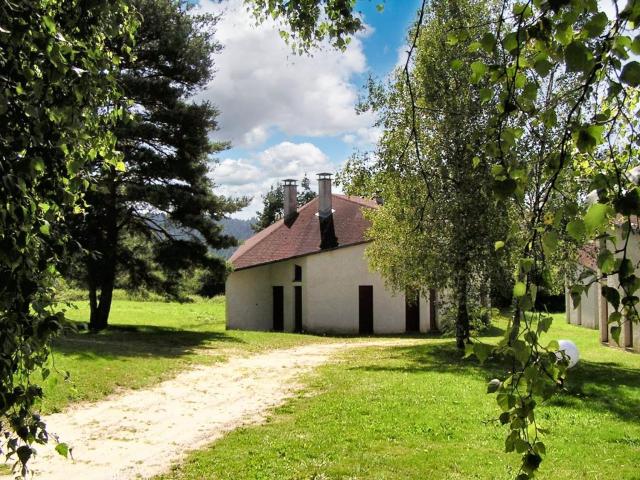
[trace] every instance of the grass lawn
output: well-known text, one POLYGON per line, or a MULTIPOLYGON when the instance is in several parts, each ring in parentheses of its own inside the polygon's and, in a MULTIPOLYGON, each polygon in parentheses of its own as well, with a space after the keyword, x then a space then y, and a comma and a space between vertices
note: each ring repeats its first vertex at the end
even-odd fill
MULTIPOLYGON (((209 363, 223 360, 231 353, 248 353, 274 348, 287 347, 327 339, 306 335, 257 332, 225 331, 225 306, 223 297, 183 304, 155 301, 133 301, 122 299, 123 295, 113 302, 110 320, 111 329, 99 334, 70 333, 56 340, 54 346, 53 364, 55 368, 49 378, 44 382, 45 398, 41 406, 41 412, 48 413, 59 411, 72 402, 86 400, 97 400, 121 388, 140 388, 158 382, 195 363, 209 363), (71 375, 65 381, 65 371, 71 375)), ((67 310, 67 316, 74 321, 88 322, 89 313, 88 302, 76 302, 78 308, 67 310)))
MULTIPOLYGON (((485 394, 486 381, 501 372, 496 365, 481 366, 471 360, 461 360, 451 339, 428 339, 418 346, 357 349, 345 354, 342 362, 322 367, 308 378, 308 387, 296 398, 274 411, 266 424, 236 430, 207 449, 191 454, 185 462, 160 479, 509 479, 515 476, 512 468, 519 464, 519 455, 503 452, 505 430, 494 421, 499 412, 494 397, 485 394)), ((556 479, 640 479, 640 356, 599 345, 597 331, 566 325, 563 315, 557 315, 549 336, 574 340, 580 348, 583 360, 571 373, 566 392, 538 410, 539 419, 552 430, 545 440, 548 453, 539 478, 556 479)), ((499 334, 501 323, 497 323, 492 334, 499 334)))

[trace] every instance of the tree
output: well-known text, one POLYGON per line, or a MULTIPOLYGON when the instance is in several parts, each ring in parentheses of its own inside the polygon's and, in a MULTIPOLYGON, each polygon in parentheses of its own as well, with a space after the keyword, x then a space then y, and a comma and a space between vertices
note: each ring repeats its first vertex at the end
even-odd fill
MULTIPOLYGON (((284 192, 282 184, 278 183, 271 186, 269 192, 262 196, 263 202, 263 210, 260 212, 256 212, 257 220, 252 226, 255 232, 258 232, 279 220, 284 214, 284 192)), ((310 187, 310 179, 305 175, 301 182, 302 189, 297 195, 297 204, 299 207, 304 205, 315 198, 316 194, 310 187)))
POLYGON ((209 176, 209 156, 226 148, 227 144, 212 142, 207 135, 216 128, 217 110, 208 103, 195 103, 189 98, 211 78, 213 71, 212 55, 221 48, 212 38, 217 18, 190 14, 191 3, 181 0, 131 0, 142 19, 132 59, 122 63, 118 80, 123 87, 127 101, 118 105, 128 113, 115 129, 118 149, 123 152, 123 160, 115 165, 105 165, 98 156, 91 165, 91 186, 86 198, 90 206, 84 218, 74 224, 74 236, 84 249, 84 278, 89 290, 91 313, 89 327, 94 332, 107 327, 114 285, 118 273, 128 276, 132 284, 176 296, 182 273, 196 266, 224 272, 224 261, 210 254, 209 249, 224 248, 234 244, 234 238, 222 234, 218 221, 245 205, 246 201, 225 198, 214 193, 214 185, 209 176))
MULTIPOLYGON (((114 165, 118 160, 110 128, 113 121, 123 112, 106 107, 119 100, 120 94, 115 75, 119 62, 127 57, 137 21, 123 0, 109 0, 52 2, 35 0, 17 2, 0 0, 0 211, 0 376, 0 415, 3 419, 0 428, 6 443, 8 456, 22 466, 22 474, 26 476, 26 464, 33 453, 30 444, 48 441, 45 424, 32 410, 35 403, 42 395, 42 389, 36 384, 34 372, 41 369, 43 379, 48 375, 46 364, 50 348, 50 341, 62 328, 64 317, 55 302, 53 286, 69 243, 64 221, 82 209, 81 198, 86 183, 85 166, 86 158, 99 152, 103 162, 114 165)), ((66 454, 66 445, 59 444, 58 451, 66 454)))
MULTIPOLYGON (((448 42, 449 32, 462 29, 472 20, 481 22, 489 19, 489 11, 484 1, 449 0, 431 4, 424 14, 420 28, 409 35, 418 35, 413 63, 410 67, 410 84, 405 81, 406 71, 398 69, 389 88, 371 86, 371 105, 379 114, 378 124, 384 131, 376 153, 378 158, 373 185, 384 197, 384 207, 371 213, 372 226, 369 232, 372 242, 367 252, 370 263, 396 290, 437 288, 448 292, 453 305, 457 344, 463 350, 470 336, 470 310, 473 305, 487 304, 492 267, 498 264, 493 247, 500 230, 492 220, 501 216, 496 210, 491 195, 492 180, 487 162, 477 156, 484 138, 488 107, 482 103, 482 87, 468 81, 475 74, 467 67, 484 55, 468 46, 480 39, 471 34, 459 42, 448 42), (410 145, 416 135, 415 147, 410 145)), ((354 166, 349 169, 357 178, 359 170, 354 166)))
POLYGON ((633 215, 640 213, 640 191, 628 169, 638 164, 638 97, 637 88, 640 84, 640 63, 629 59, 631 53, 640 53, 640 44, 632 39, 640 19, 640 2, 631 0, 622 11, 614 1, 612 18, 602 11, 599 2, 573 1, 516 3, 504 2, 495 22, 485 29, 487 51, 493 54, 494 61, 483 66, 483 75, 494 89, 497 106, 489 125, 485 153, 493 159, 498 196, 517 200, 536 181, 538 194, 520 236, 517 277, 513 293, 517 307, 510 327, 495 353, 513 358, 513 368, 503 381, 493 380, 490 390, 497 392, 497 400, 502 410, 501 422, 509 427, 506 448, 522 454, 520 478, 533 477, 545 454, 535 407, 552 396, 567 375, 567 360, 556 356, 557 342, 540 343, 540 334, 549 330, 552 319, 544 313, 525 314, 533 308, 541 277, 551 269, 549 260, 558 250, 560 237, 565 234, 577 248, 595 239, 600 245, 598 260, 599 272, 588 273, 570 288, 577 302, 590 283, 599 282, 603 275, 617 275, 620 289, 601 287, 604 297, 613 307, 609 318, 613 339, 624 321, 638 321, 636 293, 640 283, 627 254, 633 215), (554 132, 546 143, 538 143, 534 149, 542 167, 539 175, 531 175, 529 166, 517 153, 522 150, 526 131, 541 126, 554 132), (567 93, 556 80, 557 76, 573 79, 573 87, 567 93), (623 243, 616 243, 614 221, 623 224, 623 243), (586 193, 593 190, 596 194, 591 202, 585 202, 586 193))
POLYGON ((287 42, 299 53, 307 51, 312 47, 325 39, 329 39, 333 46, 340 49, 346 48, 350 40, 349 36, 364 28, 364 24, 354 8, 355 3, 351 0, 316 0, 312 1, 300 0, 251 0, 247 2, 257 20, 262 21, 269 18, 280 20, 290 28, 281 30, 281 37, 287 42))
MULTIPOLYGON (((524 314, 534 306, 539 280, 548 272, 549 259, 559 246, 560 231, 567 233, 577 247, 594 240, 599 243, 598 268, 570 287, 575 302, 589 284, 615 274, 620 288, 602 287, 601 292, 612 308, 609 318, 612 338, 619 336, 622 322, 637 322, 640 282, 627 252, 634 219, 640 212, 640 189, 630 169, 638 164, 638 88, 640 84, 640 63, 630 56, 640 54, 637 32, 640 21, 640 0, 629 0, 623 9, 614 1, 609 15, 602 9, 603 3, 592 0, 515 1, 502 0, 493 21, 485 24, 473 22, 470 26, 485 29, 477 48, 483 48, 491 58, 474 64, 475 82, 487 82, 486 94, 495 104, 494 113, 488 122, 487 141, 482 150, 494 176, 493 195, 499 201, 526 202, 528 192, 536 192, 524 228, 515 236, 517 272, 512 294, 516 306, 512 322, 495 352, 512 360, 512 368, 503 380, 494 379, 487 390, 494 393, 502 413, 499 420, 510 428, 505 447, 523 455, 519 479, 533 478, 546 451, 535 415, 536 406, 552 396, 567 375, 567 359, 557 357, 558 343, 540 344, 540 335, 549 329, 552 317, 542 314, 524 314), (542 127, 555 130, 548 142, 537 142, 536 149, 540 168, 536 174, 530 167, 531 155, 519 156, 527 139, 526 130, 542 127), (553 80, 554 72, 574 78, 577 87, 565 99, 553 80), (568 180, 568 185, 581 185, 585 190, 563 191, 562 182, 568 180), (622 242, 616 242, 614 222, 622 225, 622 242), (552 98, 567 105, 557 113, 552 98), (594 191, 591 203, 584 202, 586 191, 594 191), (557 202, 557 195, 568 198, 557 202)), ((353 14, 352 2, 298 1, 252 1, 261 13, 273 13, 299 34, 307 48, 325 38, 342 39, 360 28, 356 25, 345 25, 343 20, 353 14), (322 7, 329 21, 312 15, 322 7)), ((476 342, 472 351, 483 361, 490 353, 492 347, 476 342)), ((451 42, 460 41, 459 32, 451 31, 451 42)))

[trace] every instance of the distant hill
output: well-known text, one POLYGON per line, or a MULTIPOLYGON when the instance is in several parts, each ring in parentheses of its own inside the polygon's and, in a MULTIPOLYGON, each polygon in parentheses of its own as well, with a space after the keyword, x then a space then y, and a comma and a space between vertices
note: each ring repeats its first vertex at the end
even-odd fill
MULTIPOLYGON (((257 220, 254 218, 247 220, 229 218, 225 218, 220 223, 223 227, 224 234, 233 236, 238 240, 239 245, 245 240, 249 238, 255 233, 251 227, 257 220)), ((229 247, 231 248, 215 250, 215 253, 226 259, 230 258, 237 248, 238 247, 229 247)))
MULTIPOLYGON (((255 233, 251 227, 251 225, 257 222, 256 218, 246 220, 230 218, 225 218, 219 222, 223 228, 223 233, 235 237, 239 244, 250 237, 255 233)), ((186 234, 190 231, 179 228, 167 221, 165 214, 154 214, 149 217, 157 224, 161 225, 172 235, 179 237, 186 234)), ((214 250, 213 252, 225 259, 229 259, 238 247, 230 247, 230 248, 214 250)), ((201 238, 200 234, 196 232, 196 237, 201 238)))

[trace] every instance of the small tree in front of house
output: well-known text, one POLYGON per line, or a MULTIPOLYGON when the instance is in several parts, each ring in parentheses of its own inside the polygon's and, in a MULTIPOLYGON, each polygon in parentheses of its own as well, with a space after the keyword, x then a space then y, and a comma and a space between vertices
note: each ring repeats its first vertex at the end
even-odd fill
POLYGON ((372 242, 367 251, 370 263, 397 290, 435 288, 446 291, 458 347, 462 349, 470 336, 470 314, 488 298, 493 268, 500 263, 494 252, 494 243, 500 230, 495 219, 500 219, 491 196, 492 180, 487 162, 477 156, 485 131, 487 108, 482 99, 481 86, 470 83, 473 72, 468 66, 484 54, 468 47, 479 39, 472 35, 454 45, 446 40, 450 31, 463 28, 471 21, 484 21, 490 17, 485 1, 463 0, 449 0, 431 4, 426 12, 416 44, 415 61, 405 70, 398 70, 395 79, 388 88, 376 86, 371 87, 370 106, 379 113, 379 125, 385 130, 377 150, 374 176, 368 181, 362 172, 367 163, 354 159, 345 171, 360 184, 377 189, 384 199, 384 207, 371 213, 372 226, 369 233, 372 242))

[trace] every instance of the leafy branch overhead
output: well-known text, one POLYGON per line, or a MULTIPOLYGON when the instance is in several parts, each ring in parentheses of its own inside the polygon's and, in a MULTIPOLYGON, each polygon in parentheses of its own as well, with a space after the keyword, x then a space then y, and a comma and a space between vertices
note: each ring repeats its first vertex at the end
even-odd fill
POLYGON ((640 18, 640 3, 633 0, 621 11, 614 1, 614 14, 610 18, 595 1, 525 2, 519 3, 503 2, 495 22, 485 29, 483 46, 492 58, 475 67, 476 80, 490 90, 497 103, 487 134, 484 154, 494 162, 495 194, 504 201, 527 202, 531 206, 524 235, 521 239, 514 297, 517 307, 511 328, 498 350, 515 358, 512 374, 501 384, 498 402, 505 398, 511 399, 502 406, 509 419, 510 434, 507 449, 515 447, 522 455, 521 478, 533 477, 546 451, 537 444, 542 429, 535 418, 535 404, 547 399, 554 382, 560 385, 566 373, 566 363, 554 360, 552 347, 540 343, 540 327, 550 320, 543 314, 524 314, 532 308, 540 284, 538 270, 544 276, 549 267, 549 259, 558 249, 559 239, 565 238, 565 248, 580 248, 593 241, 597 242, 600 271, 583 274, 571 288, 576 304, 590 283, 603 282, 602 292, 613 307, 609 320, 613 324, 612 335, 616 339, 622 321, 637 321, 637 291, 640 285, 628 258, 627 248, 632 230, 632 217, 638 214, 638 187, 630 170, 637 166, 637 61, 630 59, 637 51, 637 42, 632 35, 640 18), (545 144, 538 147, 541 169, 537 171, 528 159, 520 154, 525 138, 532 133, 540 136, 547 133, 545 144), (606 286, 606 278, 614 275, 618 286, 606 286), (535 182, 537 187, 533 196, 527 194, 535 182), (623 301, 615 299, 619 291, 623 301))
MULTIPOLYGON (((115 138, 111 130, 122 115, 122 109, 108 107, 121 101, 122 93, 116 79, 120 63, 129 57, 138 20, 125 1, 117 0, 85 2, 70 1, 62 2, 0 0, 0 117, 2 121, 0 140, 0 197, 3 205, 0 217, 0 357, 0 415, 3 419, 0 429, 6 440, 8 460, 17 463, 23 475, 27 473, 26 464, 33 454, 32 443, 45 443, 49 438, 44 421, 32 410, 43 394, 34 374, 48 359, 50 340, 63 329, 64 316, 55 302, 53 284, 64 262, 69 239, 65 221, 83 210, 82 196, 88 185, 84 169, 89 159, 99 155, 107 165, 117 166, 122 159, 115 149, 115 138)), ((42 369, 42 378, 46 378, 48 370, 42 369)))

